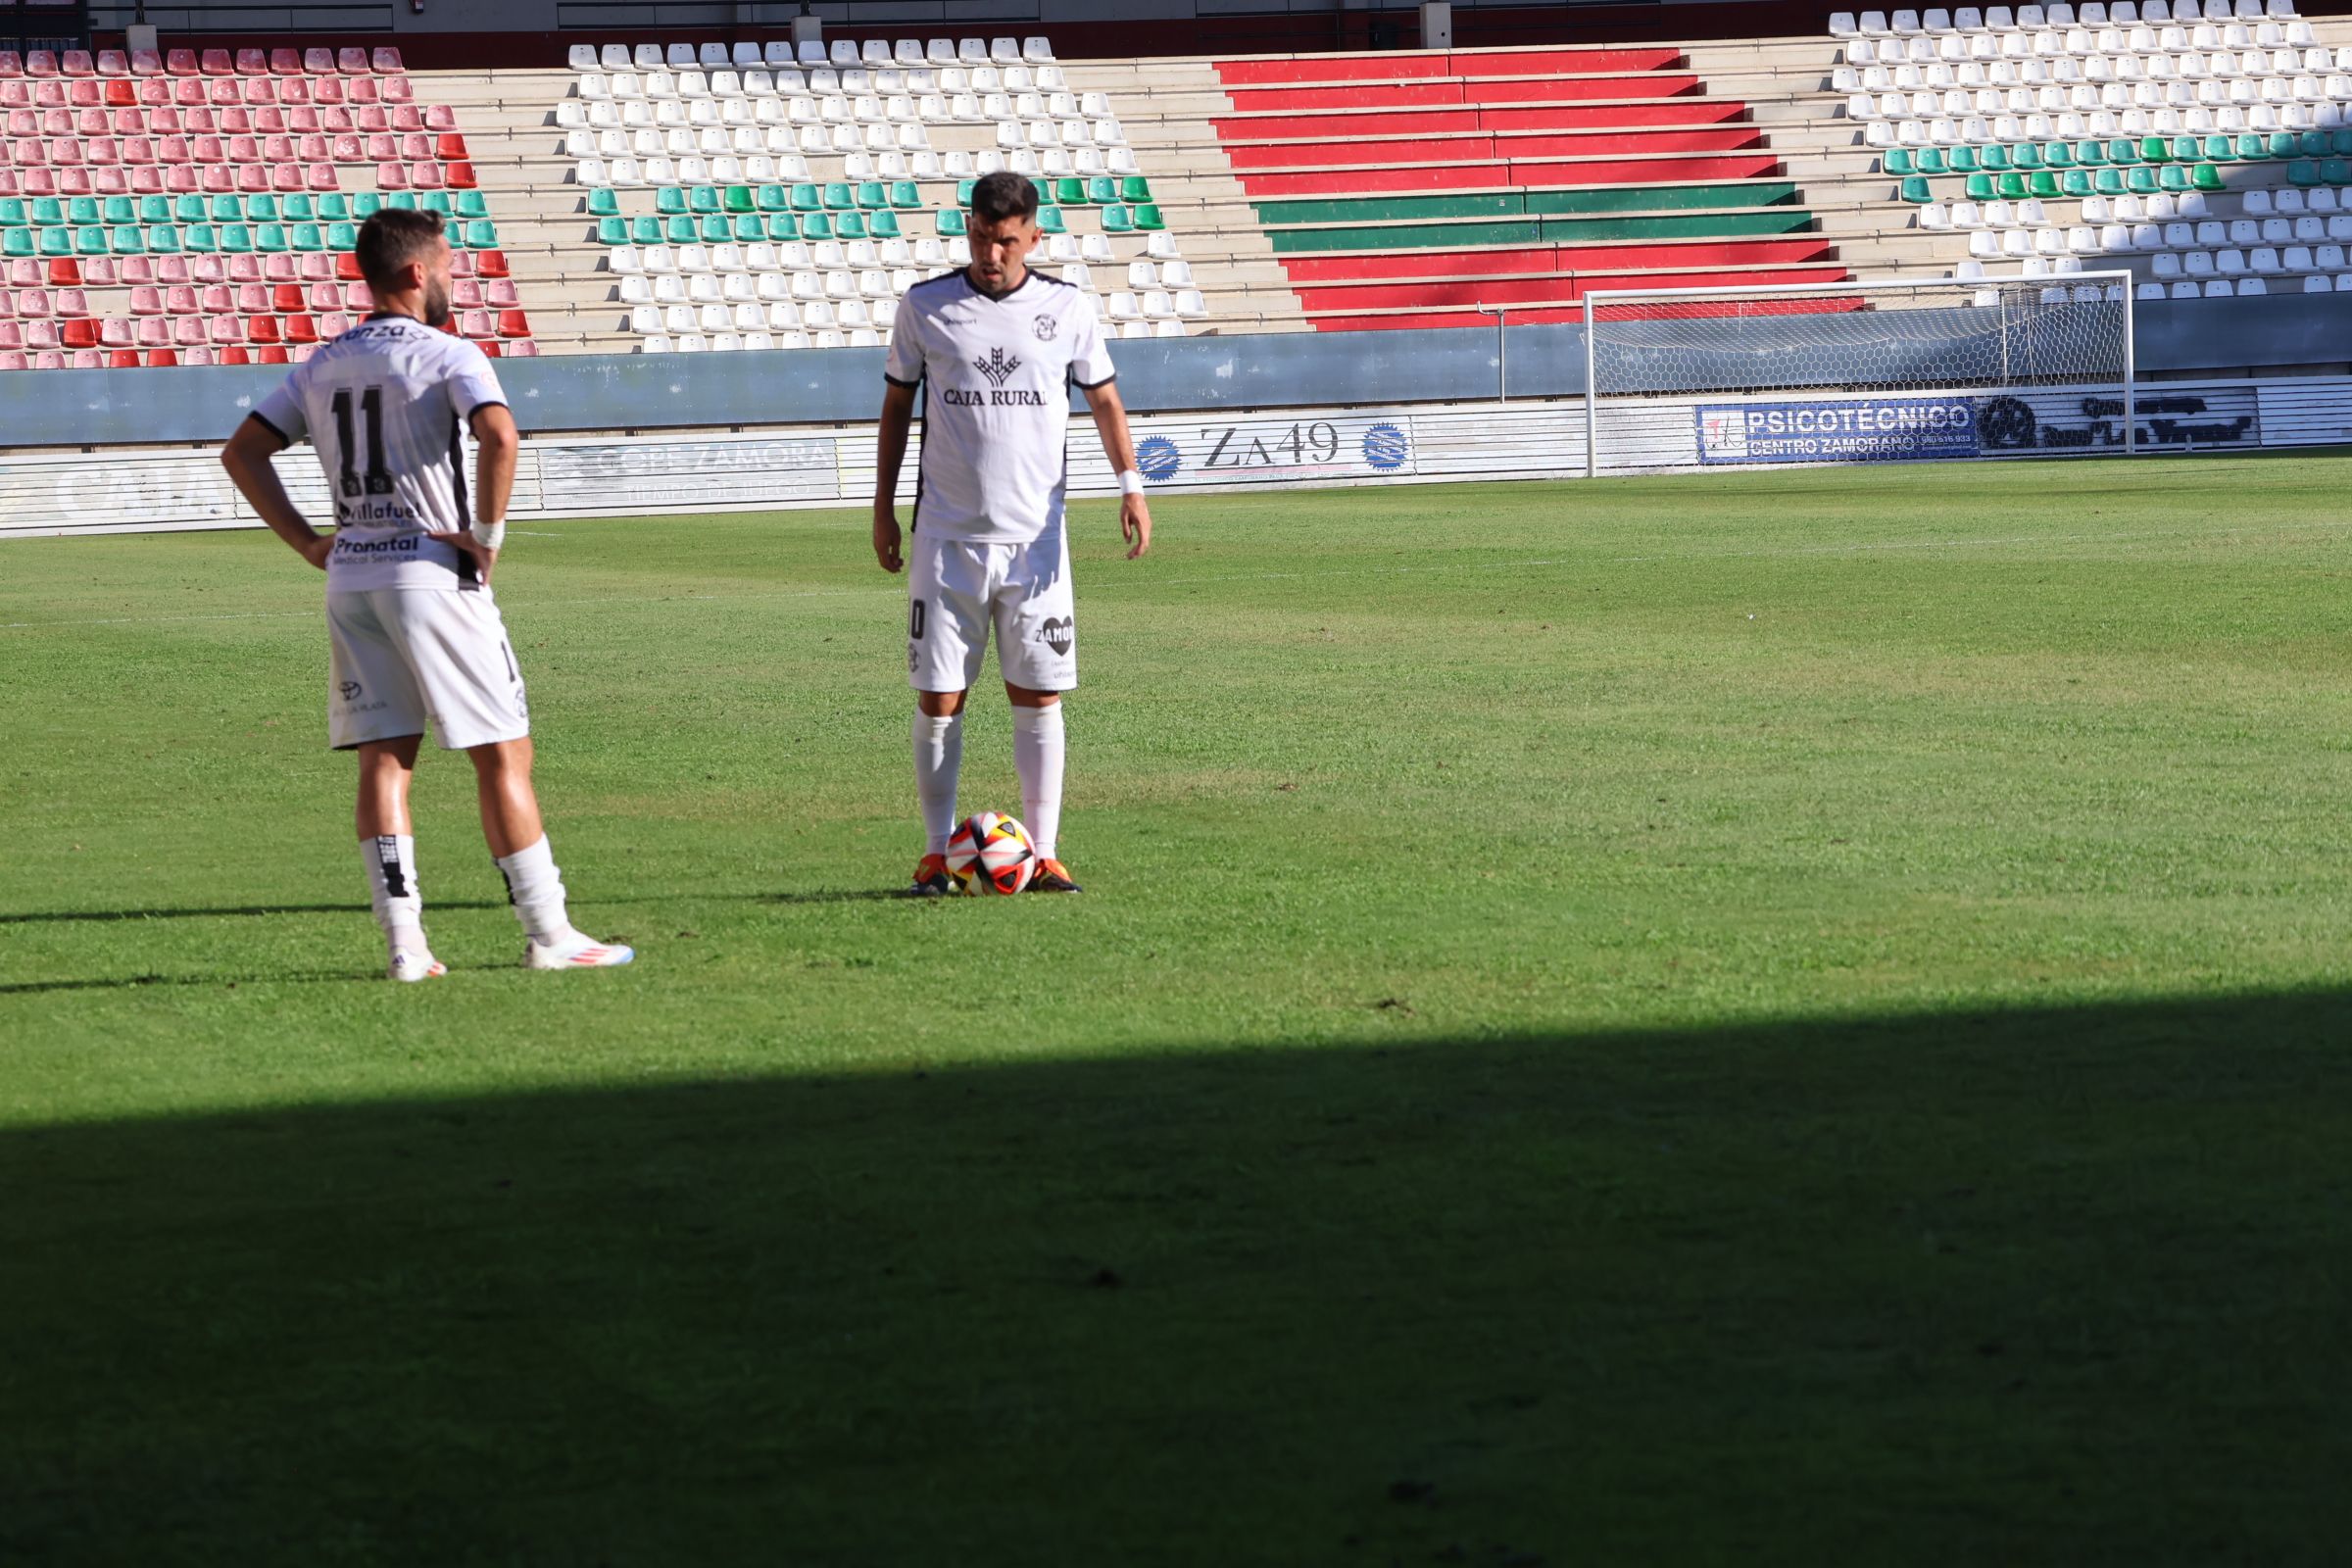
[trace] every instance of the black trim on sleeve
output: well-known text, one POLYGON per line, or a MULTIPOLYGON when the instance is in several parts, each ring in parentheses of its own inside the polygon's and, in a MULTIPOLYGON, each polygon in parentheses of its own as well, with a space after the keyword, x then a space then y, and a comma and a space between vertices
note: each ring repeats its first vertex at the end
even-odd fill
POLYGON ((261 424, 279 439, 281 451, 289 448, 294 444, 291 438, 257 411, 249 413, 248 418, 261 424))
POLYGON ((891 385, 909 390, 913 390, 919 387, 922 378, 919 376, 912 380, 905 380, 892 376, 886 369, 883 373, 883 379, 891 385))
POLYGON ((1071 377, 1071 384, 1083 390, 1094 390, 1112 383, 1118 378, 1115 369, 1112 373, 1094 383, 1089 383, 1078 381, 1073 373, 1071 377))

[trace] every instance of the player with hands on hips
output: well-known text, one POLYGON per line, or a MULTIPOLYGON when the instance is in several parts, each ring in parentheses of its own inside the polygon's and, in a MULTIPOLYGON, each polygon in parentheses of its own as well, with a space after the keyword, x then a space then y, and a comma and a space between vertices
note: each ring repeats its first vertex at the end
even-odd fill
POLYGON ((632 960, 629 947, 597 942, 574 929, 535 799, 525 687, 489 585, 498 564, 520 439, 494 370, 480 348, 440 330, 450 319, 450 251, 437 214, 389 208, 370 217, 358 233, 357 260, 375 301, 375 314, 320 349, 258 405, 222 450, 222 466, 267 525, 326 576, 330 745, 359 753, 357 827, 374 911, 388 944, 390 977, 415 982, 445 973, 425 943, 409 800, 411 777, 428 725, 444 749, 467 751, 475 770, 482 827, 527 939, 523 962, 533 969, 611 967, 632 960), (318 535, 293 504, 271 463, 276 454, 308 435, 335 503, 336 532, 318 535), (479 497, 468 496, 460 428, 469 428, 478 445, 479 497))
POLYGON ((908 672, 915 694, 914 769, 926 842, 909 893, 936 897, 954 890, 945 856, 956 822, 963 708, 993 631, 1013 718, 1014 752, 1025 816, 1040 863, 1032 891, 1078 892, 1055 850, 1065 772, 1061 695, 1077 685, 1075 618, 1064 516, 1069 387, 1080 388, 1121 489, 1121 525, 1131 561, 1150 548, 1152 521, 1121 400, 1091 294, 1025 265, 1038 239, 1036 188, 1026 176, 1003 171, 975 182, 967 221, 971 264, 909 288, 897 310, 886 367, 872 532, 876 560, 886 572, 908 572, 908 672), (925 400, 923 435, 908 538, 902 537, 894 503, 919 388, 925 400))

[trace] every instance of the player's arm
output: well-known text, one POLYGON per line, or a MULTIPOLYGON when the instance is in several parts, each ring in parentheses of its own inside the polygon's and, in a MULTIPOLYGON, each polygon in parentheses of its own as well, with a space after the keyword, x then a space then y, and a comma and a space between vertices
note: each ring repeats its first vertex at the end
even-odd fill
POLYGON ((911 425, 916 390, 915 386, 887 379, 877 435, 877 478, 873 510, 872 542, 878 564, 887 573, 897 573, 903 566, 901 530, 895 516, 895 499, 911 425))
POLYGON ((315 566, 324 570, 333 545, 332 537, 318 533, 296 508, 273 467, 272 458, 291 444, 284 435, 259 416, 249 416, 239 426, 221 451, 220 461, 235 487, 275 534, 315 566))
POLYGON ((502 546, 519 452, 519 433, 509 409, 502 403, 478 404, 468 421, 477 449, 474 515, 469 529, 431 535, 473 558, 481 582, 489 582, 502 546))
POLYGON ((1122 535, 1132 544, 1127 559, 1140 558, 1150 548, 1152 523, 1124 408, 1114 380, 1105 380, 1099 384, 1082 388, 1109 463, 1122 487, 1121 512, 1122 535))

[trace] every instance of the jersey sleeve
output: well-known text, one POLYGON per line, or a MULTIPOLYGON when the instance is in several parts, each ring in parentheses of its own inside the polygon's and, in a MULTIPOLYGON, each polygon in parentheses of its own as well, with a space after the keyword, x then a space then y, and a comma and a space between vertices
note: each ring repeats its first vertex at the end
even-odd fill
POLYGON ((1102 386, 1115 379, 1116 373, 1101 329, 1100 318, 1090 303, 1073 312, 1078 323, 1073 339, 1069 372, 1070 380, 1080 387, 1090 389, 1102 386))
POLYGON ((902 297, 894 317, 891 341, 884 368, 884 379, 895 385, 911 389, 920 383, 924 374, 924 361, 917 330, 918 313, 909 294, 902 297))
POLYGON ((276 433, 290 446, 304 439, 308 432, 308 422, 304 408, 301 384, 304 372, 299 367, 277 387, 257 403, 250 416, 260 419, 276 433))
POLYGON ((448 386, 451 405, 461 421, 469 420, 472 414, 487 406, 510 406, 489 358, 479 348, 468 344, 466 353, 459 357, 453 367, 448 386))

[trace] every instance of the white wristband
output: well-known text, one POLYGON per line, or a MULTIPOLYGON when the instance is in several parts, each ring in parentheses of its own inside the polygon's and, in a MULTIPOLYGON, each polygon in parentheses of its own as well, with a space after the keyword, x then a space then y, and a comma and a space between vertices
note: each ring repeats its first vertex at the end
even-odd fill
POLYGON ((1117 476, 1121 495, 1139 495, 1144 493, 1146 486, 1143 475, 1137 469, 1122 470, 1117 476))
POLYGON ((502 549, 507 525, 502 521, 497 523, 485 524, 477 522, 472 525, 470 531, 475 541, 485 549, 494 552, 502 549))

